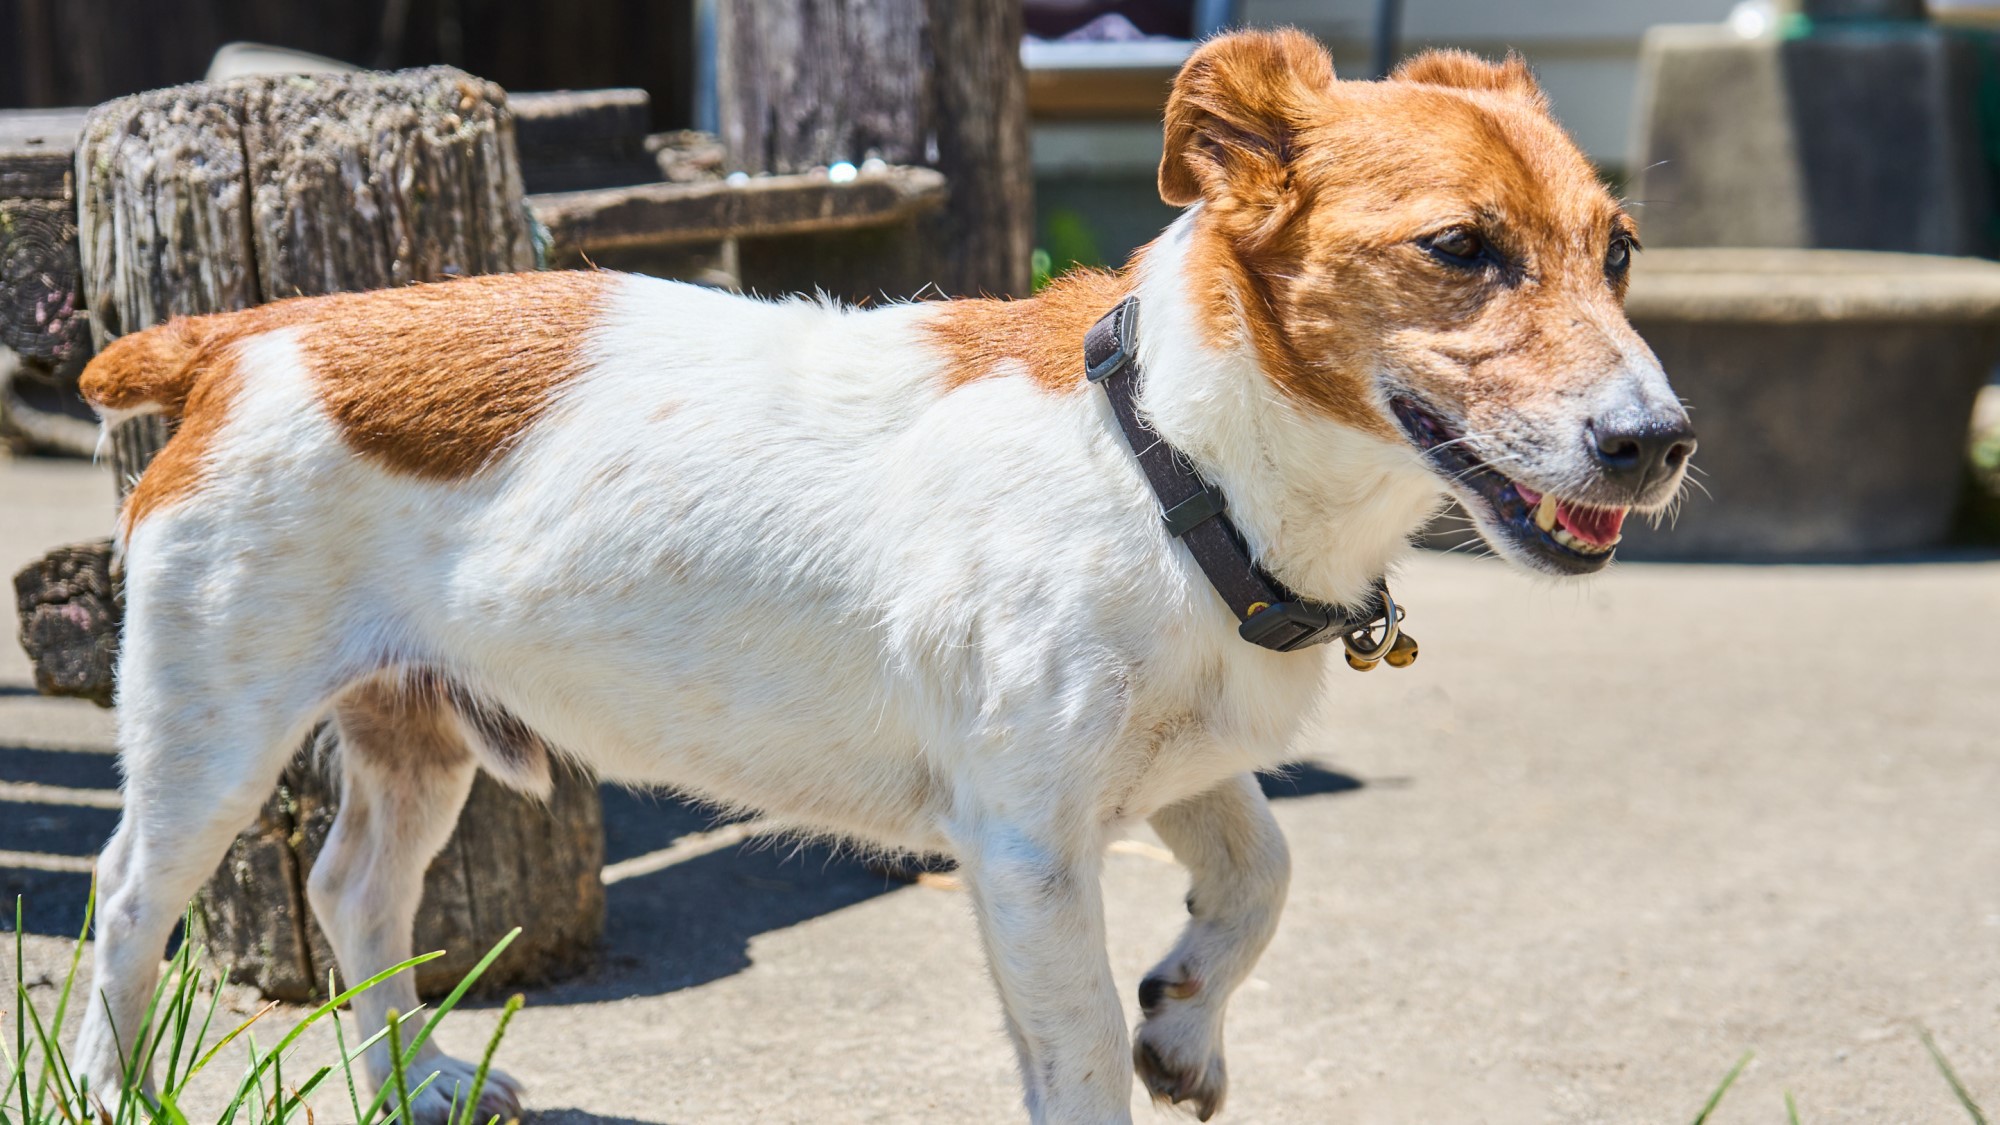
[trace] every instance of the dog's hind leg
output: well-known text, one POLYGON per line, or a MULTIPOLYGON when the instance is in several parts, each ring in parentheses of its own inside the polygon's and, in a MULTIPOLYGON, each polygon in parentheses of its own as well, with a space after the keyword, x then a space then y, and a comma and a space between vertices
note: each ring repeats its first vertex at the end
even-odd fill
POLYGON ((125 801, 120 823, 98 864, 91 994, 76 1052, 77 1070, 107 1107, 115 1105, 127 1083, 150 1092, 149 1043, 162 1029, 144 1026, 166 940, 194 894, 216 869, 234 835, 252 822, 311 723, 313 702, 303 697, 287 700, 266 685, 167 684, 128 633, 128 651, 120 666, 120 739, 125 801))
MULTIPOLYGON (((333 946, 345 984, 353 985, 411 957, 413 925, 429 864, 450 837, 479 767, 451 701, 435 680, 425 676, 381 677, 352 686, 334 705, 341 752, 341 805, 335 824, 311 874, 307 888, 315 914, 333 946)), ((437 1078, 413 1100, 413 1118, 420 1123, 445 1122, 455 1100, 468 1098, 477 1066, 446 1056, 427 1040, 406 1069, 407 1085, 414 1090, 435 1071, 437 1078)), ((352 1004, 362 1037, 381 1031, 392 1008, 407 1017, 419 1004, 412 971, 404 971, 361 994, 352 1004)), ((481 1096, 474 1120, 512 1119, 520 1115, 519 1087, 510 1077, 493 1069, 481 1096)), ((393 1062, 386 1039, 370 1048, 360 1061, 364 1080, 377 1091, 391 1082, 393 1062)))
POLYGON ((1253 774, 1242 774, 1212 790, 1161 811, 1149 821, 1193 876, 1187 904, 1191 919, 1173 950, 1143 978, 1138 994, 1144 1018, 1133 1039, 1136 1070, 1156 1099, 1189 1104, 1203 1121, 1223 1106, 1227 1080, 1223 1049, 1223 1023, 1228 998, 1249 974, 1273 935, 1286 898, 1290 866, 1288 848, 1253 774))

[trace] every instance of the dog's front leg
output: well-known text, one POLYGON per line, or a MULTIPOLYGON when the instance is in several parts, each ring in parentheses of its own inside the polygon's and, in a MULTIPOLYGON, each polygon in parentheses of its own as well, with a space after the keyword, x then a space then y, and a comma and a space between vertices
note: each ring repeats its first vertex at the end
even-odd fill
POLYGON ((1098 840, 1072 841, 1044 825, 1027 826, 987 816, 960 834, 959 849, 963 875, 971 892, 983 940, 1021 1066, 1027 1107, 1034 1122, 1130 1122, 1131 1069, 1122 1014, 1106 953, 1098 840))
POLYGON ((1223 1051, 1223 1021, 1228 998, 1248 975, 1273 935, 1286 898, 1290 866, 1288 848, 1253 774, 1242 774, 1208 792, 1164 809, 1149 821, 1193 876, 1187 906, 1191 918, 1176 946, 1141 982, 1139 997, 1144 1018, 1135 1036, 1134 1057, 1138 1073, 1156 1099, 1190 1104, 1200 1120, 1207 1120, 1222 1107, 1227 1083, 1223 1051))

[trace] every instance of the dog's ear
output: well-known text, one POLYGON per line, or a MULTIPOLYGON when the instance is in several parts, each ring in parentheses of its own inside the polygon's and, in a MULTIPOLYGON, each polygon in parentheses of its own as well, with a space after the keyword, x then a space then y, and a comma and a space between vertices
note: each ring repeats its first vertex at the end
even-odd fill
POLYGON ((1496 64, 1468 52, 1452 49, 1434 49, 1415 56, 1398 66, 1391 76, 1391 80, 1474 90, 1487 90, 1511 94, 1525 98, 1540 108, 1547 110, 1547 99, 1523 57, 1511 50, 1502 62, 1496 64))
POLYGON ((1225 196, 1252 199, 1276 194, 1286 183, 1296 130, 1311 120, 1335 80, 1331 59, 1317 41, 1294 29, 1230 34, 1206 42, 1189 57, 1177 76, 1166 108, 1164 153, 1159 174, 1159 194, 1168 205, 1181 206, 1225 196))

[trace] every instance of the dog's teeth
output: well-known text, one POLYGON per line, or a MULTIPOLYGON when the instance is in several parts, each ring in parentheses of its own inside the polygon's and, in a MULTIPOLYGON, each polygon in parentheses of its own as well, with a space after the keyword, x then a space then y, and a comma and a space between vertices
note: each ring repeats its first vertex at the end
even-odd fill
POLYGON ((1535 522, 1540 529, 1546 532, 1555 531, 1557 526, 1557 518, 1556 513, 1557 503, 1553 495, 1544 495, 1537 507, 1535 513, 1535 522))
POLYGON ((1600 554, 1607 553, 1616 546, 1617 540, 1600 546, 1585 541, 1573 535, 1566 530, 1558 528, 1551 532, 1551 537, 1559 544, 1567 548, 1586 554, 1600 554))

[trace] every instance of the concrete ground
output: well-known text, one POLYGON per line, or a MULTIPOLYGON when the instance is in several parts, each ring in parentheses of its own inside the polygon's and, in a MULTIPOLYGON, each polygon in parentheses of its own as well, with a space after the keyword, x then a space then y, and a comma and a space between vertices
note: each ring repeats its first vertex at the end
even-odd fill
MULTIPOLYGON (((1712 1121, 1783 1122, 1786 1090, 1806 1123, 1969 1121, 1917 1038, 1927 1027, 1975 1096, 2000 1109, 2000 560, 1959 559, 1848 567, 1624 566, 1581 586, 1532 580, 1494 563, 1427 555, 1400 577, 1424 659, 1411 671, 1334 672, 1333 706, 1297 749, 1313 766, 1271 786, 1296 856, 1292 899, 1282 930, 1230 1015, 1231 1120, 1239 1122, 1669 1122, 1690 1120, 1740 1054, 1756 1056, 1712 1121)), ((500 1053, 546 1122, 922 1122, 1015 1119, 1017 1089, 963 894, 946 886, 896 886, 820 849, 693 846, 706 822, 672 800, 613 795, 608 802, 612 860, 641 860, 679 842, 686 859, 614 883, 603 965, 589 978, 532 993, 500 1053)), ((80 908, 86 858, 116 817, 108 717, 88 706, 34 698, 20 654, 0 645, 0 889, 29 894, 29 994, 48 1006, 80 908)), ((10 571, 51 544, 100 532, 111 492, 103 471, 72 464, 0 461, 0 562, 10 571)), ((1183 874, 1147 836, 1117 847, 1105 865, 1113 963, 1126 998, 1180 923, 1183 874)), ((498 1016, 490 1005, 455 1016, 441 1038, 472 1052, 498 1016)), ((352 1116, 339 1094, 319 1100, 320 1121, 352 1116)), ((315 1030, 304 1056, 325 1059, 332 1040, 315 1030)), ((258 1025, 267 1046, 294 1011, 258 1025)), ((227 1009, 247 1014, 253 999, 231 992, 227 1009)), ((212 1107, 221 1074, 196 1099, 212 1107)))

